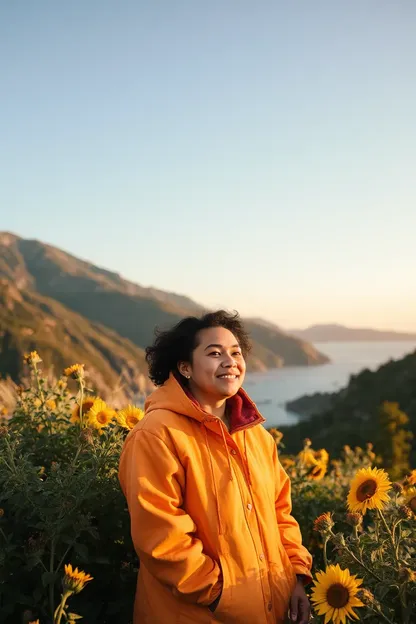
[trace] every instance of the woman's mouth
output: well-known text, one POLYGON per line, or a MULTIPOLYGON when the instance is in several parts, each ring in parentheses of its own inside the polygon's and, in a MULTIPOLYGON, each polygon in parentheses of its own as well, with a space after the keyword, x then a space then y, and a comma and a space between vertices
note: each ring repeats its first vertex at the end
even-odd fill
POLYGON ((239 378, 239 375, 227 374, 222 374, 224 375, 219 375, 218 378, 223 379, 227 379, 234 380, 239 378))

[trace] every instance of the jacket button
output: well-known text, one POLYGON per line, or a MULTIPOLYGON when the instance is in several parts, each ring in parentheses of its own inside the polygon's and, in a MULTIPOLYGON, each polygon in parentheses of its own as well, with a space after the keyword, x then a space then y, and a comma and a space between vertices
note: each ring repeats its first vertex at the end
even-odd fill
POLYGON ((271 611, 272 609, 272 602, 269 602, 268 605, 268 610, 271 611))
POLYGON ((259 556, 259 558, 262 562, 264 559, 264 555, 262 552, 259 556))
POLYGON ((231 453, 232 455, 236 455, 236 450, 235 449, 231 449, 231 453))
POLYGON ((252 509, 252 504, 250 503, 247 504, 247 508, 250 512, 252 509))

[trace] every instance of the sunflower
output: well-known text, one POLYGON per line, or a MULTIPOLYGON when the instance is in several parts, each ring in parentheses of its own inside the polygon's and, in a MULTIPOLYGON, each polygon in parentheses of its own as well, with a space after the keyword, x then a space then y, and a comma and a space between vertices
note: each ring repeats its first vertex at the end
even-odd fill
POLYGON ((406 500, 406 504, 411 510, 416 517, 416 488, 414 487, 411 488, 407 490, 405 500, 406 500))
POLYGON ((389 499, 388 492, 391 488, 391 483, 386 472, 381 469, 363 468, 357 472, 351 483, 350 491, 347 498, 347 502, 349 511, 359 511, 365 515, 367 509, 377 509, 381 510, 389 499))
POLYGON ((281 432, 276 428, 271 428, 269 431, 269 432, 272 436, 276 444, 279 445, 283 437, 283 433, 281 432))
POLYGON ((352 608, 365 606, 357 596, 362 579, 357 579, 356 575, 352 575, 348 569, 342 570, 338 564, 336 565, 330 565, 325 572, 317 572, 311 599, 314 604, 314 609, 318 615, 325 616, 324 623, 332 622, 335 624, 345 624, 347 618, 353 619, 358 619, 357 615, 352 608))
POLYGON ((93 405, 90 409, 88 413, 88 420, 89 424, 96 428, 100 430, 108 425, 113 419, 116 413, 115 410, 111 409, 104 401, 100 399, 96 399, 93 405))
POLYGON ((94 579, 88 574, 77 568, 73 569, 71 564, 67 564, 64 566, 65 570, 65 575, 63 581, 63 585, 64 591, 69 591, 73 593, 78 593, 84 589, 86 583, 94 579))
POLYGON ((309 479, 317 481, 321 480, 325 475, 327 470, 327 464, 323 462, 317 462, 316 465, 312 466, 307 476, 308 478, 309 479))
MULTIPOLYGON (((87 417, 89 412, 93 406, 98 397, 93 396, 89 396, 84 399, 82 403, 82 411, 83 417, 87 417)), ((80 421, 80 408, 79 404, 76 404, 72 412, 71 418, 71 422, 75 424, 80 421)))
POLYGON ((144 413, 141 409, 131 405, 128 405, 127 407, 121 410, 117 414, 117 420, 120 426, 124 428, 129 430, 133 429, 136 424, 144 417, 144 413))
POLYGON ((320 449, 316 451, 315 450, 314 456, 317 461, 326 464, 328 464, 329 460, 329 455, 326 449, 320 449))
POLYGON ((42 362, 42 360, 38 354, 37 351, 33 351, 25 354, 24 357, 25 362, 34 366, 35 365, 41 362, 42 362))
POLYGON ((416 485, 416 469, 414 470, 412 470, 410 474, 405 478, 404 483, 405 487, 410 486, 416 485))
POLYGON ((302 464, 307 467, 308 466, 312 466, 317 464, 317 462, 314 455, 314 452, 308 449, 306 449, 302 451, 297 456, 301 464, 302 464))
POLYGON ((295 460, 288 456, 281 456, 280 458, 280 462, 284 469, 286 470, 294 466, 295 466, 295 460))
POLYGON ((51 398, 52 399, 48 399, 45 404, 47 408, 53 411, 56 409, 56 402, 55 400, 51 398))
POLYGON ((68 377, 73 377, 74 379, 81 378, 84 376, 84 364, 80 364, 76 363, 64 369, 64 375, 68 377))

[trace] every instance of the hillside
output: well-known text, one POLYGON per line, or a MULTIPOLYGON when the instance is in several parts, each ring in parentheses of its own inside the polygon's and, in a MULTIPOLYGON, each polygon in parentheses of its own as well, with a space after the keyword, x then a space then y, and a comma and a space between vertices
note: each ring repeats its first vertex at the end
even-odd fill
POLYGON ((21 290, 3 278, 0 282, 0 375, 4 376, 8 375, 15 380, 19 379, 23 370, 22 355, 30 350, 37 349, 41 355, 46 369, 52 371, 58 376, 67 365, 74 362, 83 362, 87 367, 90 379, 96 389, 103 395, 107 396, 118 387, 117 396, 121 400, 145 389, 148 384, 143 373, 145 366, 144 351, 105 327, 90 322, 81 316, 66 309, 59 303, 30 291, 21 290))
MULTIPOLYGON (((6 311, 12 308, 14 313, 2 313, 0 318, 2 335, 9 337, 3 343, 0 355, 0 372, 18 378, 20 369, 17 363, 29 344, 39 349, 48 345, 48 358, 56 365, 65 359, 65 364, 76 359, 96 364, 97 370, 104 370, 103 354, 105 350, 106 371, 113 368, 112 359, 117 359, 116 374, 126 367, 128 362, 135 361, 134 372, 146 373, 143 350, 153 339, 155 326, 168 327, 187 315, 203 313, 204 308, 186 297, 152 288, 146 288, 124 279, 116 273, 100 268, 49 245, 36 241, 23 239, 4 232, 0 237, 0 278, 2 282, 2 306, 6 311), (100 342, 106 341, 105 348, 100 342)), ((251 371, 286 365, 312 365, 325 363, 328 359, 312 346, 275 328, 266 328, 257 322, 248 322, 254 341, 253 352, 248 365, 251 371)))
POLYGON ((327 325, 315 325, 303 330, 291 330, 290 333, 312 343, 339 342, 345 342, 374 341, 378 342, 407 341, 412 341, 416 343, 416 333, 399 332, 384 330, 377 330, 365 328, 351 328, 336 324, 331 324, 327 325))
POLYGON ((294 411, 298 408, 304 416, 315 414, 294 426, 284 428, 286 444, 289 452, 294 451, 305 437, 312 437, 315 448, 324 447, 337 454, 346 442, 352 446, 365 446, 366 442, 375 440, 378 433, 377 411, 384 401, 397 402, 410 419, 409 427, 414 434, 413 447, 416 452, 416 351, 399 360, 390 361, 373 372, 366 370, 352 377, 347 387, 336 393, 324 395, 317 394, 310 397, 302 397, 295 401, 290 402, 290 409, 294 411))

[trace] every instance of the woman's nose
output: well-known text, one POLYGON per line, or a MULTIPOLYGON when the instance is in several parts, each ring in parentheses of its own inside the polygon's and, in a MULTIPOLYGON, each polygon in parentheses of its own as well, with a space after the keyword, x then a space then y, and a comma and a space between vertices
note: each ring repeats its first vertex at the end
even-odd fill
POLYGON ((233 366, 234 366, 235 362, 234 358, 230 355, 228 355, 224 361, 223 364, 223 366, 229 368, 233 366))

